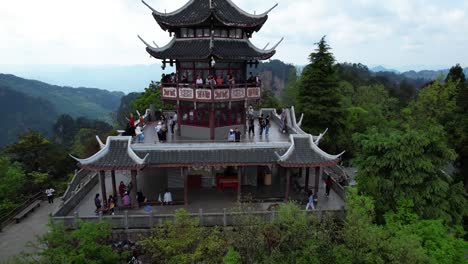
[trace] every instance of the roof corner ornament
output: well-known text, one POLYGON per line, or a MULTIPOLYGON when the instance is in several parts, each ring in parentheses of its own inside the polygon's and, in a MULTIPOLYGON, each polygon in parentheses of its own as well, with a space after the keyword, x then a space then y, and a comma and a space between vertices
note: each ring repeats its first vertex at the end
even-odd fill
POLYGON ((99 137, 99 136, 96 135, 96 138, 100 147, 100 149, 102 149, 106 146, 101 140, 99 137))
POLYGON ((319 134, 319 135, 314 142, 318 147, 320 141, 327 132, 328 131, 328 127, 324 132, 319 134))
POLYGON ((146 42, 141 36, 137 35, 138 38, 149 48, 155 48, 153 47, 146 42))
POLYGON ((152 12, 156 13, 160 13, 157 11, 148 4, 143 0, 142 1, 142 3, 147 6, 151 11, 152 9, 152 12))
POLYGON ((271 49, 271 50, 275 50, 282 42, 284 39, 284 37, 282 37, 278 43, 272 48, 271 49))
POLYGON ((278 4, 277 2, 274 6, 262 14, 260 15, 262 16, 267 15, 274 9, 278 6, 278 4))
POLYGON ((304 116, 304 115, 302 112, 299 122, 297 124, 298 127, 301 127, 304 116))

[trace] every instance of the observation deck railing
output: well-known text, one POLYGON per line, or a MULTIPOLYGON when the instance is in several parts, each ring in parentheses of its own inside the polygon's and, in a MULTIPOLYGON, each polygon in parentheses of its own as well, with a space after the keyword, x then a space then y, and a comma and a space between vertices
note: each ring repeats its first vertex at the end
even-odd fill
POLYGON ((162 100, 177 100, 201 102, 213 102, 234 101, 255 100, 259 100, 261 97, 261 88, 259 85, 250 83, 229 85, 199 85, 191 83, 164 83, 161 85, 162 93, 162 100))

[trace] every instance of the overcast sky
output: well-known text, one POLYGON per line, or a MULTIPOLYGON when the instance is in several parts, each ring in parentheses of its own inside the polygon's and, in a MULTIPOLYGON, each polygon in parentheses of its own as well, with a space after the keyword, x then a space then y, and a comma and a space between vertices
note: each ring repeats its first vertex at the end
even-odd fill
MULTIPOLYGON (((279 6, 271 13, 268 21, 259 33, 254 34, 252 41, 261 48, 268 42, 275 44, 282 36, 286 40, 279 46, 277 54, 274 58, 300 65, 306 64, 308 55, 314 48, 314 44, 325 34, 339 62, 359 62, 369 65, 382 65, 398 69, 410 67, 427 68, 448 67, 457 63, 468 66, 468 0, 389 0, 383 1, 355 0, 233 0, 242 8, 249 12, 263 12, 278 2, 279 6)), ((146 53, 144 45, 137 38, 138 33, 149 42, 154 41, 161 46, 167 44, 170 40, 168 33, 161 30, 151 15, 151 11, 138 0, 0 0, 0 64, 148 64, 156 62, 146 53)), ((169 12, 182 6, 187 0, 146 0, 156 9, 169 12)))

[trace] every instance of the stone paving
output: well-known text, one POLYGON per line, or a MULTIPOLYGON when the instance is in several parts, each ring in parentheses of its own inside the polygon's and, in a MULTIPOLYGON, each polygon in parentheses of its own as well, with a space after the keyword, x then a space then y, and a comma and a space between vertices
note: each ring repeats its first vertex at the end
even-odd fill
POLYGON ((61 202, 59 198, 56 198, 54 204, 50 204, 46 201, 43 201, 40 206, 30 213, 24 218, 23 218, 19 224, 14 223, 14 222, 4 228, 2 232, 0 232, 0 262, 6 261, 12 257, 21 253, 22 251, 27 252, 32 252, 33 248, 28 247, 25 245, 29 242, 36 242, 36 237, 45 234, 48 230, 47 226, 49 219, 49 215, 54 212, 61 202))

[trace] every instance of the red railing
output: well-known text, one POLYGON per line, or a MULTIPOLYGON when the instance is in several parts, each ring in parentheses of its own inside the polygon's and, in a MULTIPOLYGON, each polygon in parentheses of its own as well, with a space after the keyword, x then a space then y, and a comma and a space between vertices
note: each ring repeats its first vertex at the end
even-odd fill
POLYGON ((165 100, 179 100, 188 101, 211 102, 233 101, 256 100, 261 99, 261 88, 255 84, 242 84, 214 86, 204 85, 173 83, 164 83, 162 86, 162 98, 165 100))

